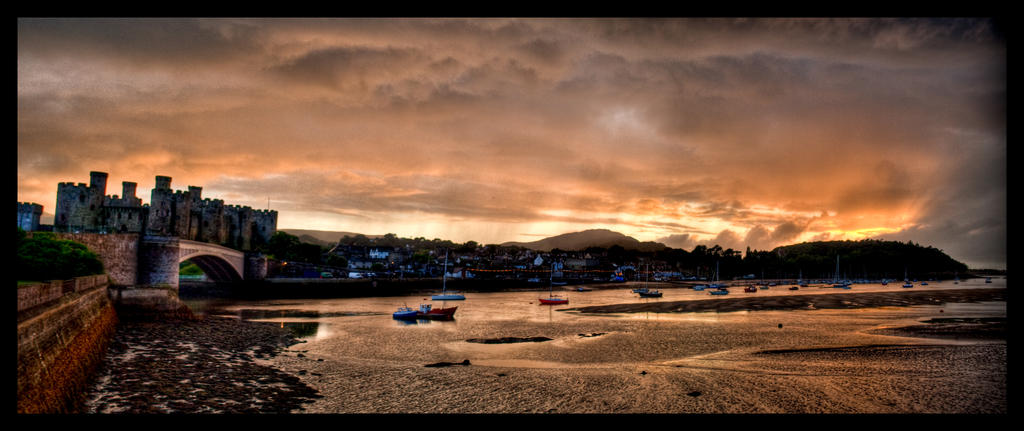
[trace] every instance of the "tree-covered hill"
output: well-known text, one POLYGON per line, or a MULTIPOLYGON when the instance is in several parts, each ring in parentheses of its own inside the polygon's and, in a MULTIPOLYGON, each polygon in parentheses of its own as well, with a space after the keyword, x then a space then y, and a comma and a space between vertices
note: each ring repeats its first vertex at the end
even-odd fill
POLYGON ((855 241, 830 241, 802 243, 778 247, 770 251, 749 251, 744 258, 744 265, 748 270, 764 268, 772 273, 783 273, 790 275, 802 271, 805 277, 820 277, 833 274, 836 270, 836 261, 839 257, 839 276, 849 278, 902 278, 905 271, 909 278, 952 277, 954 273, 965 277, 968 267, 938 249, 909 242, 873 240, 855 241))

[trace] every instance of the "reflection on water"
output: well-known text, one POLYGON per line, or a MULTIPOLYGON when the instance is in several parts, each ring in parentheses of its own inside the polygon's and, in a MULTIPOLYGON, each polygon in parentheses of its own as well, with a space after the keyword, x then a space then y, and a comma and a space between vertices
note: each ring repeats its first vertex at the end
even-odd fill
POLYGON ((295 336, 299 338, 311 338, 317 335, 320 324, 317 322, 279 322, 282 328, 290 329, 295 336))

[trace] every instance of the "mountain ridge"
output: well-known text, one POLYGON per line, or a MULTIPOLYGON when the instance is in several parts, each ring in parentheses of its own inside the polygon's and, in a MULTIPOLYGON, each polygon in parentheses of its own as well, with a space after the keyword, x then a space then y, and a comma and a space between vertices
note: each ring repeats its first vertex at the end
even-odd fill
POLYGON ((559 249, 569 251, 583 250, 589 247, 598 247, 607 248, 617 245, 627 249, 643 251, 655 251, 662 250, 668 247, 661 243, 649 241, 642 242, 624 234, 606 229, 590 229, 582 231, 567 233, 529 242, 506 242, 500 245, 505 246, 516 246, 545 252, 554 249, 559 249))

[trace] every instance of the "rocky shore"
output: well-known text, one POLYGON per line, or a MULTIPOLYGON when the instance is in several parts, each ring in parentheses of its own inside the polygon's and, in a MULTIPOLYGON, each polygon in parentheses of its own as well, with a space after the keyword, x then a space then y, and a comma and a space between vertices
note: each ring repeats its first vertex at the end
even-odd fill
POLYGON ((298 377, 259 363, 255 360, 274 357, 284 348, 297 342, 290 331, 271 324, 204 316, 187 319, 179 318, 154 321, 132 320, 120 322, 91 391, 87 395, 86 408, 88 413, 285 413, 301 411, 304 405, 320 397, 317 391, 300 381, 298 377))

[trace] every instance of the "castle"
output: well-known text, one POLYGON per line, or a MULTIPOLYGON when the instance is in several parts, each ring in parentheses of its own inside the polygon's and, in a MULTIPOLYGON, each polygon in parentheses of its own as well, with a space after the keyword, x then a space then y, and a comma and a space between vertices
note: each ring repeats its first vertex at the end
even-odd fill
MULTIPOLYGON (((189 186, 187 191, 171 190, 171 177, 157 176, 155 188, 151 190, 151 204, 144 205, 135 195, 137 184, 133 182, 122 182, 122 195, 106 196, 107 172, 90 172, 90 184, 65 182, 58 184, 56 210, 53 228, 54 232, 136 233, 154 236, 165 236, 217 244, 238 250, 247 251, 267 242, 276 231, 277 211, 267 210, 255 210, 248 206, 226 205, 220 199, 201 198, 201 187, 189 186)), ((19 227, 25 230, 39 230, 39 217, 43 208, 37 204, 19 202, 18 211, 19 227)))

